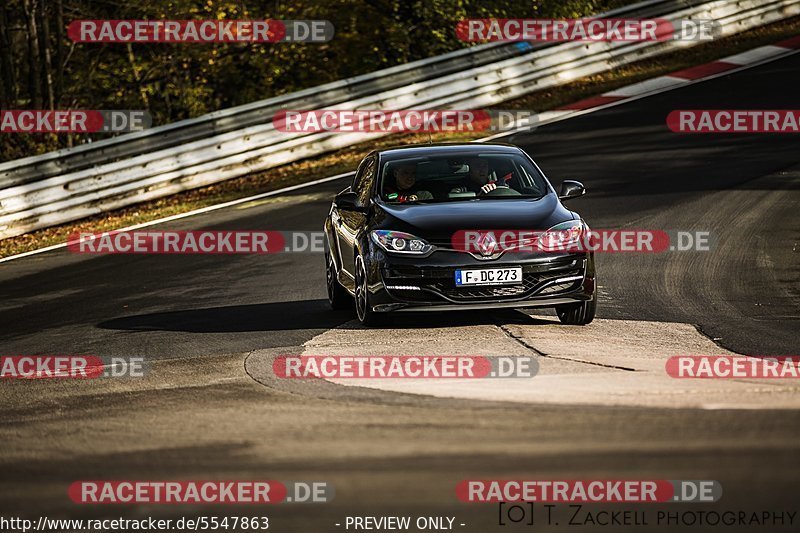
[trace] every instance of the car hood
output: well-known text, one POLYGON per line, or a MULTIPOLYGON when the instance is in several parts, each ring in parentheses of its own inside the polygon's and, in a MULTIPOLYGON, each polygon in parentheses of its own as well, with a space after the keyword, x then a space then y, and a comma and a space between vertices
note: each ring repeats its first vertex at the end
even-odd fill
POLYGON ((395 205, 379 204, 376 219, 376 227, 408 232, 425 239, 436 241, 449 241, 455 232, 461 230, 498 230, 502 229, 525 230, 546 230, 558 223, 574 219, 573 213, 563 207, 554 194, 549 194, 540 199, 502 199, 494 200, 486 199, 458 202, 447 202, 431 204, 395 205))

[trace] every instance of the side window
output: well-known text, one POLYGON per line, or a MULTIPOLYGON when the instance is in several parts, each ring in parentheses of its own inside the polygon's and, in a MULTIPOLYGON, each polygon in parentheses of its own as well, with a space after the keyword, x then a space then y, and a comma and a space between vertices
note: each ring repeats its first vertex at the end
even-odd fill
POLYGON ((352 185, 352 188, 358 197, 360 202, 365 205, 368 202, 374 181, 375 178, 376 156, 370 156, 362 162, 357 172, 352 185))

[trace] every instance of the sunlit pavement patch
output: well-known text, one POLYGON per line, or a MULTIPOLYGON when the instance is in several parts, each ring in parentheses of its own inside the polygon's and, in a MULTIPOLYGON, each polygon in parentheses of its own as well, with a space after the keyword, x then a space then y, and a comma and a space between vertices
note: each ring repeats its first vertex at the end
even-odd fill
POLYGON ((399 329, 363 329, 351 322, 320 334, 305 344, 304 355, 383 355, 416 353, 428 355, 447 354, 499 356, 503 355, 538 356, 539 372, 533 379, 479 380, 459 379, 332 379, 327 381, 344 386, 363 387, 385 391, 451 398, 543 404, 629 406, 672 408, 745 409, 799 408, 800 402, 800 381, 784 379, 674 380, 665 371, 665 362, 673 355, 707 353, 726 356, 733 353, 719 347, 689 324, 614 320, 595 320, 590 326, 564 326, 545 318, 529 318, 520 314, 521 320, 508 323, 439 327, 403 327, 399 329))

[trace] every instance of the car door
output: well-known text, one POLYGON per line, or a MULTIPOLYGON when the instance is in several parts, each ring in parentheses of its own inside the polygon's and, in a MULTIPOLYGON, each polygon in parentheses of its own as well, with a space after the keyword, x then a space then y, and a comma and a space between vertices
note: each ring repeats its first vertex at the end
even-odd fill
MULTIPOLYGON (((355 243, 358 233, 366 224, 366 214, 360 211, 336 209, 334 219, 334 224, 336 231, 340 263, 343 271, 349 278, 354 279, 355 267, 355 243)), ((357 171, 350 189, 357 194, 360 205, 368 206, 376 172, 376 155, 370 155, 362 161, 357 171)))

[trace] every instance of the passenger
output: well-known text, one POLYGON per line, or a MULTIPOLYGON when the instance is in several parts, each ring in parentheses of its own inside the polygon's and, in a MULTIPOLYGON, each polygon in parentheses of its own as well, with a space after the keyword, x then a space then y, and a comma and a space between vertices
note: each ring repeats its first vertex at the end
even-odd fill
POLYGON ((386 198, 390 200, 402 203, 423 200, 433 200, 433 196, 428 190, 419 190, 415 189, 416 179, 416 164, 406 164, 395 167, 393 171, 396 187, 386 186, 386 198))

